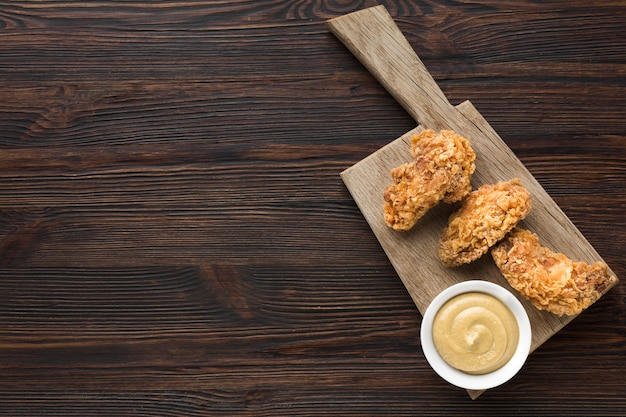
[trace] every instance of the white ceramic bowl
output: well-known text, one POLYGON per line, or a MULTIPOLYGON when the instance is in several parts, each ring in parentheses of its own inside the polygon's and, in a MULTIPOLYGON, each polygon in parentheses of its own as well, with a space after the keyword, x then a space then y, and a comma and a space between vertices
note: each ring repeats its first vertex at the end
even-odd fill
POLYGON ((513 294, 499 285, 487 281, 473 280, 459 283, 452 286, 441 292, 429 305, 423 317, 420 334, 423 351, 427 360, 436 373, 449 383, 462 388, 476 390, 483 390, 495 387, 504 383, 513 377, 521 368, 526 360, 530 350, 532 334, 529 318, 523 306, 513 294), (508 306, 515 316, 519 329, 519 338, 518 345, 511 359, 500 368, 487 374, 475 375, 463 372, 449 365, 439 354, 434 343, 432 333, 433 321, 438 311, 447 301, 456 296, 469 292, 479 292, 488 294, 495 297, 508 306))

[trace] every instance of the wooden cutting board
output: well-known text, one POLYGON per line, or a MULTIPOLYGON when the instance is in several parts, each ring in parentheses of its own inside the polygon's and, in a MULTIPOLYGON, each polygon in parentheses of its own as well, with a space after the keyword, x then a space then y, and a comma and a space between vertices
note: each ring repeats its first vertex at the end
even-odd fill
MULTIPOLYGON (((476 170, 472 178, 472 188, 518 177, 531 194, 533 207, 528 217, 519 225, 538 234, 541 243, 554 250, 565 254, 574 260, 590 263, 602 260, 600 256, 510 149, 468 100, 454 107, 449 102, 384 7, 378 6, 328 20, 327 26, 395 98, 420 125, 341 173, 343 180, 422 315, 435 295, 455 283, 471 279, 483 279, 502 285, 516 294, 525 307, 530 319, 533 333, 531 353, 576 316, 559 317, 550 313, 539 311, 508 285, 489 255, 471 264, 456 268, 444 268, 438 256, 438 241, 454 206, 442 203, 429 211, 411 231, 402 233, 394 231, 385 224, 383 217, 383 191, 391 184, 390 169, 411 160, 409 149, 411 136, 425 129, 450 129, 469 139, 476 154, 476 170)), ((467 390, 471 398, 476 399, 482 392, 467 390)))

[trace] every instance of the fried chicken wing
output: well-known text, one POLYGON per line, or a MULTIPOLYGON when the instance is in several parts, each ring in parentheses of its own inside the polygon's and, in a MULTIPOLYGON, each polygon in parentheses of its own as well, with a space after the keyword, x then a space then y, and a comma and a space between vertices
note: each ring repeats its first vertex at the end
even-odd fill
POLYGON ((489 248, 503 238, 521 220, 528 214, 531 208, 530 194, 521 184, 518 178, 506 182, 484 185, 469 194, 460 207, 452 214, 439 242, 439 256, 445 266, 452 267, 472 262, 487 252, 489 248))
POLYGON ((394 183, 384 191, 384 218, 387 225, 397 231, 406 231, 412 228, 427 211, 442 201, 449 203, 458 201, 464 197, 471 191, 470 180, 475 168, 475 155, 468 140, 448 130, 443 130, 437 133, 432 130, 426 130, 412 137, 411 154, 414 158, 413 162, 404 164, 391 170, 391 176, 394 183))
POLYGON ((515 228, 508 236, 494 247, 491 252, 493 259, 508 282, 535 306, 540 310, 546 310, 560 316, 578 314, 595 302, 601 295, 617 281, 616 276, 611 273, 607 265, 602 262, 597 262, 591 265, 584 262, 574 262, 562 253, 556 253, 540 244, 537 235, 527 230, 515 228))

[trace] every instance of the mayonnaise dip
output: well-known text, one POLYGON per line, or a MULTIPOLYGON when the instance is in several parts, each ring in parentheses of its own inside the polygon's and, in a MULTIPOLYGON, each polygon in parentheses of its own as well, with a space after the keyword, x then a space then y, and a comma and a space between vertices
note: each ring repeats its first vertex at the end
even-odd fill
POLYGON ((451 366, 463 372, 470 374, 484 374, 492 372, 498 369, 508 362, 514 354, 519 340, 519 331, 516 319, 512 311, 503 303, 494 296, 479 292, 470 292, 455 296, 444 304, 436 314, 432 327, 432 335, 435 346, 440 356, 451 366))

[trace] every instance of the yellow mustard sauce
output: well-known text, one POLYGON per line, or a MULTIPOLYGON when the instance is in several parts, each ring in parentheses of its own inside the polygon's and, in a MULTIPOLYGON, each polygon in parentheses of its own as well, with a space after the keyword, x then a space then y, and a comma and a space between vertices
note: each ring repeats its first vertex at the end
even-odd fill
POLYGON ((450 366, 469 374, 485 374, 497 370, 510 360, 516 349, 519 337, 519 329, 514 315, 510 309, 498 299, 488 294, 477 292, 472 292, 456 296, 444 304, 435 316, 432 332, 435 346, 440 355, 450 366))

